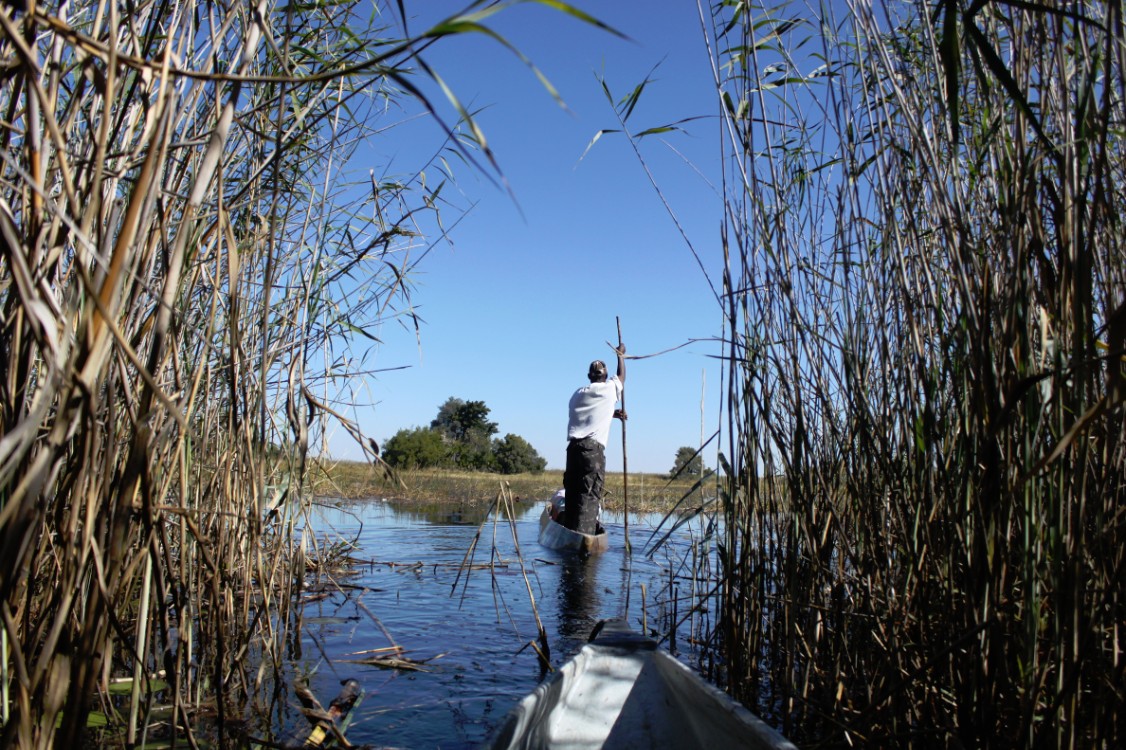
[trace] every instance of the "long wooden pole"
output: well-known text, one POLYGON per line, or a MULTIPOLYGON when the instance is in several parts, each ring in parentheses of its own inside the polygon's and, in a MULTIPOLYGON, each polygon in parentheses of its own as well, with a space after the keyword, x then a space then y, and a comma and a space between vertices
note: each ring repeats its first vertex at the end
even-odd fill
MULTIPOLYGON (((621 419, 622 433, 623 475, 624 534, 624 545, 627 556, 631 556, 632 552, 629 537, 628 475, 627 432, 627 419, 621 419)), ((621 350, 623 341, 622 339, 620 317, 616 316, 616 320, 618 335, 618 350, 621 350)), ((625 392, 623 387, 621 399, 621 409, 624 414, 626 409, 625 392)))

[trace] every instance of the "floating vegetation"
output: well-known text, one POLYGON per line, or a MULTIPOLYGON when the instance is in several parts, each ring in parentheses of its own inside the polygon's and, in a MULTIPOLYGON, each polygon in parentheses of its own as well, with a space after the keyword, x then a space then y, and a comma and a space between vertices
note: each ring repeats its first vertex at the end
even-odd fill
POLYGON ((406 656, 404 651, 399 645, 385 648, 357 652, 350 656, 356 656, 361 658, 341 660, 342 662, 375 666, 379 668, 412 671, 427 671, 426 666, 432 661, 441 658, 445 654, 440 654, 423 659, 416 659, 406 656))

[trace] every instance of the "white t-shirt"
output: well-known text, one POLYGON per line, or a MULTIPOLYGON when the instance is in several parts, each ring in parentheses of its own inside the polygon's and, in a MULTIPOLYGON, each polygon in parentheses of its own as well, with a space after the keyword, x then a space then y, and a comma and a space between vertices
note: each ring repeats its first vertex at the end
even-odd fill
POLYGON ((623 387, 617 376, 611 376, 606 382, 592 383, 577 390, 570 399, 569 406, 568 440, 592 437, 604 447, 607 445, 616 402, 620 399, 623 387))

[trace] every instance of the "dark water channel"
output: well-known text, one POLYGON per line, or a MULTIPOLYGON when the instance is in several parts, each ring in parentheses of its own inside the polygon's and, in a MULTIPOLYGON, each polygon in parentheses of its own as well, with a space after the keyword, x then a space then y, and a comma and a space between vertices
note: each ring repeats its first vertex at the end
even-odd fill
MULTIPOLYGON (((333 583, 312 581, 304 610, 303 641, 290 666, 298 674, 312 674, 309 685, 326 706, 344 679, 357 679, 366 693, 346 734, 351 743, 393 748, 462 748, 478 746, 512 706, 546 675, 534 650, 528 645, 538 634, 529 588, 547 635, 552 666, 557 667, 579 650, 599 619, 626 616, 639 631, 643 620, 651 631, 667 632, 673 611, 667 595, 672 567, 682 579, 687 574, 678 564, 689 544, 689 534, 680 534, 676 543, 649 559, 641 551, 659 517, 630 517, 631 557, 625 556, 622 516, 603 518, 611 537, 610 552, 586 559, 545 549, 538 544, 538 520, 543 503, 517 503, 512 516, 484 517, 485 509, 467 510, 449 506, 370 501, 321 507, 313 524, 319 545, 356 542, 349 555, 360 562, 333 583), (422 662, 420 672, 354 663, 368 656, 360 652, 400 645, 404 657, 422 662), (471 571, 462 568, 467 551, 480 531, 471 571)), ((677 644, 684 659, 691 664, 690 624, 684 624, 677 644)))

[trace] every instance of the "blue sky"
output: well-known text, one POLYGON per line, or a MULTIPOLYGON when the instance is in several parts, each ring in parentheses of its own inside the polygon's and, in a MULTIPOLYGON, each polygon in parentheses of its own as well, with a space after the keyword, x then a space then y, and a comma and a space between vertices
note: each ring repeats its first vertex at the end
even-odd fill
MULTIPOLYGON (((461 202, 475 205, 452 231, 453 244, 437 242, 414 275, 413 303, 424 322, 420 341, 394 322, 383 325, 373 367, 402 369, 371 375, 358 395, 368 403, 355 412, 364 431, 382 444, 400 429, 428 424, 448 396, 485 401, 500 432, 524 436, 553 468, 563 468, 568 397, 584 381, 587 364, 597 357, 613 363, 606 341, 616 341, 615 317, 619 315, 629 354, 645 355, 721 334, 721 317, 709 283, 659 200, 625 138, 606 135, 579 161, 597 131, 618 125, 597 80, 601 73, 618 94, 627 92, 657 65, 654 80, 630 122, 635 129, 715 112, 709 60, 701 38, 695 2, 614 1, 573 3, 631 38, 627 41, 534 3, 513 6, 489 21, 492 27, 532 59, 564 98, 570 111, 562 110, 518 57, 483 35, 442 40, 425 57, 465 104, 484 109, 478 118, 516 199, 464 165, 457 174, 461 202)), ((704 341, 655 357, 627 363, 628 456, 630 472, 668 472, 679 446, 696 446, 717 427, 721 388, 718 343, 704 341)), ((643 154, 692 242, 719 283, 721 206, 715 190, 700 173, 715 176, 718 153, 716 120, 712 117, 689 124, 689 132, 643 140, 643 154)), ((417 156, 441 142, 441 131, 429 123, 417 121, 391 130, 361 148, 353 168, 380 173, 416 167, 417 156)), ((463 6, 445 0, 407 3, 414 33, 463 6)), ((621 430, 615 425, 607 454, 609 471, 622 470, 621 430)), ((329 450, 340 459, 360 457, 345 436, 336 434, 329 450)), ((714 450, 705 461, 714 467, 714 450)))

